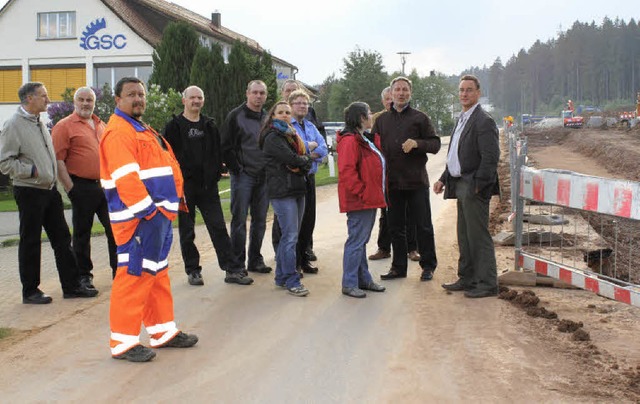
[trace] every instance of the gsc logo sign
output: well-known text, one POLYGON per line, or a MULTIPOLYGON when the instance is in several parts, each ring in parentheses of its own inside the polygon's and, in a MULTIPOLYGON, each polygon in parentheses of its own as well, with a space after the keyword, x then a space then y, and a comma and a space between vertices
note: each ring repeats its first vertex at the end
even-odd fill
POLYGON ((112 35, 108 34, 98 35, 99 31, 106 28, 106 22, 104 17, 88 24, 82 34, 80 47, 86 50, 108 50, 113 48, 118 49, 123 49, 127 44, 125 35, 121 34, 112 35))

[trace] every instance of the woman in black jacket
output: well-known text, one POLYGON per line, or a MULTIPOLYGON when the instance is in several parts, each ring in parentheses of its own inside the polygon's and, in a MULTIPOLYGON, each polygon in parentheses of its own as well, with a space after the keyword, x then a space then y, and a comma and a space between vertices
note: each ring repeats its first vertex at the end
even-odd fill
POLYGON ((311 160, 306 154, 304 143, 290 124, 291 118, 291 108, 287 102, 279 101, 271 109, 261 132, 259 144, 267 159, 266 169, 267 181, 267 188, 270 201, 281 228, 282 234, 276 253, 276 263, 275 282, 277 286, 285 287, 290 294, 297 296, 306 296, 310 292, 300 283, 300 277, 296 270, 296 245, 300 226, 303 214, 306 188, 305 176, 311 167, 311 160))

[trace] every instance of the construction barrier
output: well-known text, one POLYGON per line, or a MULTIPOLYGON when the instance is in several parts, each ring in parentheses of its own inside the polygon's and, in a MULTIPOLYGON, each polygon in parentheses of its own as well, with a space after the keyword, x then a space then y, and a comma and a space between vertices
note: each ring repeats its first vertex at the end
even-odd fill
MULTIPOLYGON (((527 140, 514 135, 510 138, 512 178, 512 199, 515 209, 515 268, 531 271, 562 281, 570 285, 593 292, 605 297, 635 306, 640 308, 640 286, 632 281, 637 273, 635 255, 639 245, 637 231, 640 218, 640 183, 629 181, 590 176, 563 170, 546 169, 540 170, 525 166, 527 140), (565 213, 575 221, 587 223, 584 227, 591 228, 590 220, 585 221, 583 216, 596 215, 609 226, 613 226, 614 240, 612 248, 602 249, 595 251, 595 259, 599 260, 600 273, 575 267, 575 255, 584 254, 585 263, 593 258, 593 253, 579 246, 580 241, 577 232, 567 238, 565 213), (561 219, 556 226, 560 226, 561 234, 554 234, 554 229, 544 233, 548 240, 537 245, 529 243, 535 233, 524 233, 525 215, 525 204, 539 211, 548 208, 553 212, 554 206, 561 219), (624 250, 628 257, 627 281, 616 278, 618 270, 603 274, 603 260, 612 255, 615 263, 615 256, 624 252, 617 250, 624 250), (559 261, 574 254, 574 266, 559 261), (632 221, 631 225, 619 224, 623 221, 632 221), (625 229, 633 229, 627 234, 622 234, 625 229), (572 250, 562 243, 573 245, 572 250), (559 245, 552 247, 552 239, 559 245), (528 252, 527 243, 533 247, 528 252)), ((591 267, 599 268, 597 263, 591 267)))

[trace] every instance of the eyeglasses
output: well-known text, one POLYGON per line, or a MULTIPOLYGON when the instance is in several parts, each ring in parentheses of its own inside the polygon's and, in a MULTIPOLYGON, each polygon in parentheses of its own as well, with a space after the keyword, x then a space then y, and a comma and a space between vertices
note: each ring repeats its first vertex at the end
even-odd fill
POLYGON ((295 102, 291 104, 294 105, 307 106, 310 104, 306 102, 295 102))

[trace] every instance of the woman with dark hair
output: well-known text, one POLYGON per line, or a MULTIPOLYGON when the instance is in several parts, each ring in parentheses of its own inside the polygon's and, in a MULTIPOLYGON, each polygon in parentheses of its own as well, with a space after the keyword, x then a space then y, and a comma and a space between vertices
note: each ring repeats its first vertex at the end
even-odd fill
POLYGON ((285 287, 290 294, 297 296, 306 296, 310 292, 300 283, 300 277, 296 269, 296 247, 299 230, 303 215, 306 187, 305 176, 311 167, 311 161, 306 152, 304 144, 291 125, 291 108, 287 102, 279 101, 269 111, 267 120, 263 126, 258 144, 267 158, 266 170, 268 195, 282 232, 276 253, 276 261, 275 282, 277 286, 285 287))
POLYGON ((338 190, 340 211, 347 214, 348 237, 344 245, 343 266, 342 293, 350 297, 361 298, 367 297, 365 291, 383 292, 386 288, 374 282, 368 268, 366 249, 376 217, 376 209, 386 207, 385 198, 385 161, 379 149, 380 141, 378 134, 372 136, 366 131, 372 128, 372 116, 369 106, 362 102, 353 102, 344 110, 345 129, 337 134, 338 168, 339 175, 338 190))

